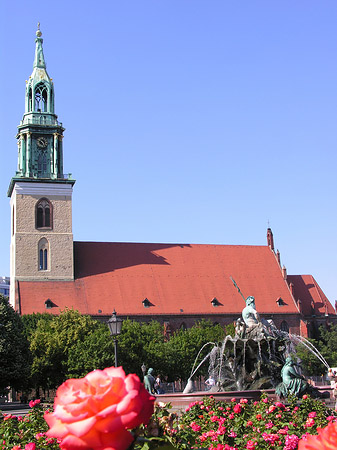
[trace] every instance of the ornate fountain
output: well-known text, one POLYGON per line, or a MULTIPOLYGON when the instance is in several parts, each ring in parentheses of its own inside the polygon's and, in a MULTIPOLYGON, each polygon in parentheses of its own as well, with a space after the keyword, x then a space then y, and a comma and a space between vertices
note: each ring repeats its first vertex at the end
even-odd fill
POLYGON ((211 387, 210 392, 265 390, 274 389, 279 396, 284 397, 291 393, 299 396, 306 392, 314 396, 320 396, 318 390, 309 385, 301 374, 300 368, 290 356, 296 353, 295 346, 300 343, 305 345, 329 370, 329 366, 321 354, 309 341, 302 337, 278 330, 272 320, 266 320, 260 317, 255 306, 255 300, 253 296, 244 297, 235 281, 231 278, 234 285, 244 300, 246 305, 242 312, 242 317, 236 321, 235 337, 226 336, 222 344, 208 343, 203 346, 196 359, 197 361, 201 352, 206 346, 211 345, 211 349, 196 368, 196 361, 193 367, 190 378, 184 391, 185 394, 193 391, 192 378, 202 364, 209 360, 209 377, 214 380, 214 386, 211 387))

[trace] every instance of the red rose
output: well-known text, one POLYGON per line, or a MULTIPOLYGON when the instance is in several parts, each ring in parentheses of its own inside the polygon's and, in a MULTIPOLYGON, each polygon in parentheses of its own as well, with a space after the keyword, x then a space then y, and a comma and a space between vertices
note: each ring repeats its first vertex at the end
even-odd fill
POLYGON ((236 404, 233 409, 234 413, 239 414, 242 410, 242 408, 240 404, 236 404))
POLYGON ((50 428, 46 435, 54 437, 61 439, 60 448, 64 450, 124 450, 133 442, 133 435, 127 430, 148 422, 154 410, 153 405, 155 398, 147 392, 137 376, 133 374, 126 376, 122 367, 116 368, 112 367, 102 370, 95 370, 81 379, 69 379, 58 388, 54 404, 54 412, 45 414, 45 418, 50 428))

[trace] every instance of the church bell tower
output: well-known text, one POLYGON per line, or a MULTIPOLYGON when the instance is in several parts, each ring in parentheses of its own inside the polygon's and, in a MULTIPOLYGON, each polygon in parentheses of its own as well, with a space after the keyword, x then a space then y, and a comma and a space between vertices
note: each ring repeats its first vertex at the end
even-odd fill
POLYGON ((73 280, 73 261, 72 208, 72 193, 75 180, 63 173, 63 134, 65 130, 55 114, 54 87, 52 80, 47 73, 42 44, 43 44, 42 34, 38 25, 35 41, 36 45, 33 72, 26 83, 25 102, 25 112, 18 128, 18 168, 16 174, 11 180, 8 192, 11 208, 11 228, 10 271, 11 281, 10 302, 18 311, 19 281, 73 280))

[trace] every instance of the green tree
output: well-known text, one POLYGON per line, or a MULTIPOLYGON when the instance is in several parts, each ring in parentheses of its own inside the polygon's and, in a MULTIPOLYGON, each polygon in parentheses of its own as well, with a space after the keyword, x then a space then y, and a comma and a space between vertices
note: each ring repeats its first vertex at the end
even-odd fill
POLYGON ((333 324, 328 328, 321 326, 319 329, 319 338, 317 348, 321 353, 324 357, 328 363, 330 367, 337 367, 337 324, 333 324))
POLYGON ((142 377, 141 367, 144 362, 147 368, 153 367, 156 373, 161 373, 163 367, 165 363, 164 356, 164 330, 162 325, 156 321, 152 321, 149 323, 141 323, 128 319, 123 321, 122 334, 118 337, 118 364, 123 366, 124 370, 128 373, 135 373, 142 377))
POLYGON ((0 295, 0 379, 0 389, 1 393, 5 392, 7 387, 12 387, 16 389, 21 389, 25 387, 30 371, 30 358, 29 345, 24 333, 24 328, 19 314, 15 312, 9 303, 6 297, 0 295))
MULTIPOLYGON (((324 358, 330 367, 337 367, 337 323, 328 328, 321 326, 318 331, 317 339, 309 339, 309 340, 324 358)), ((304 345, 300 344, 296 349, 297 356, 301 359, 301 365, 305 374, 308 376, 313 375, 319 376, 327 372, 327 367, 322 363, 318 357, 304 345)))
MULTIPOLYGON (((197 365, 205 358, 212 348, 212 344, 208 345, 201 351, 196 362, 196 359, 201 348, 208 343, 218 343, 223 341, 224 337, 224 330, 219 324, 215 325, 210 321, 202 320, 191 328, 184 330, 180 330, 176 332, 167 343, 166 348, 167 372, 169 381, 178 380, 187 380, 190 376, 195 360, 197 365)), ((206 361, 200 368, 199 374, 207 374, 208 363, 206 361)))
MULTIPOLYGON (((73 360, 76 347, 80 346, 98 327, 97 322, 93 320, 90 316, 82 315, 77 311, 66 309, 58 316, 46 317, 44 314, 39 317, 28 318, 24 319, 27 326, 26 332, 29 336, 30 342, 30 347, 33 357, 31 376, 32 382, 36 388, 41 387, 45 389, 55 388, 71 375, 81 376, 83 372, 77 371, 73 360), (35 330, 30 326, 36 321, 35 330)), ((81 366, 81 361, 78 361, 77 368, 81 366)))
POLYGON ((69 348, 68 354, 67 373, 67 377, 76 378, 82 377, 91 371, 97 369, 103 369, 114 365, 114 351, 113 342, 110 336, 108 328, 106 324, 98 322, 97 321, 94 329, 75 345, 69 348))
POLYGON ((45 320, 53 320, 54 316, 52 314, 44 313, 31 313, 33 314, 29 314, 21 316, 22 323, 23 323, 24 330, 24 334, 29 341, 30 341, 31 336, 33 335, 36 330, 38 322, 40 319, 45 320))

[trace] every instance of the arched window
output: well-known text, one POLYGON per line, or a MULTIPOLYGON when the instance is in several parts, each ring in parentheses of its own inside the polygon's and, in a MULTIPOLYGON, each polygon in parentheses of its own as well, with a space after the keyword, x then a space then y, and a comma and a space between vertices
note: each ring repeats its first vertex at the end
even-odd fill
POLYGON ((48 199, 44 198, 41 198, 36 205, 36 228, 39 229, 41 228, 46 229, 46 228, 51 229, 53 225, 52 220, 52 205, 48 199))
POLYGON ((34 110, 40 112, 47 112, 47 89, 45 85, 43 84, 39 84, 36 86, 35 93, 35 105, 34 110))
POLYGON ((49 244, 47 240, 48 239, 43 238, 39 241, 38 248, 38 270, 40 271, 44 271, 49 270, 49 244))
POLYGON ((282 321, 281 324, 280 328, 282 332, 283 331, 284 331, 288 333, 289 331, 289 326, 287 322, 286 321, 282 321))

